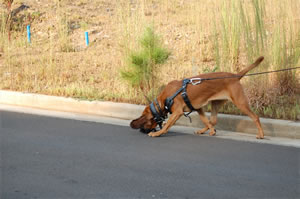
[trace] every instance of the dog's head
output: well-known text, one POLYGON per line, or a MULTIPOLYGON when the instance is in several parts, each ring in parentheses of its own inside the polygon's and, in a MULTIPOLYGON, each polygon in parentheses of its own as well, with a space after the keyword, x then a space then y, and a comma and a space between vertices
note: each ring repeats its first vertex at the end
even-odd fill
POLYGON ((156 126, 157 126, 157 122, 155 121, 150 109, 150 108, 149 104, 144 110, 141 116, 138 118, 134 120, 130 123, 131 128, 136 129, 141 129, 139 130, 143 133, 147 133, 147 134, 154 130, 155 130, 156 126))

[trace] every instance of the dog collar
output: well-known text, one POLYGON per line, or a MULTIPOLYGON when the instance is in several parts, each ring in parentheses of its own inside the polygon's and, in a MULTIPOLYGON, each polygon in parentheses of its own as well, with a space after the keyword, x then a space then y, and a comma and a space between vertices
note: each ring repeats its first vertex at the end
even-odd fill
POLYGON ((162 124, 165 120, 166 119, 166 115, 164 115, 162 110, 156 98, 150 105, 150 109, 152 114, 154 118, 153 118, 155 122, 159 125, 160 129, 162 129, 162 124), (157 106, 157 110, 156 108, 157 106))

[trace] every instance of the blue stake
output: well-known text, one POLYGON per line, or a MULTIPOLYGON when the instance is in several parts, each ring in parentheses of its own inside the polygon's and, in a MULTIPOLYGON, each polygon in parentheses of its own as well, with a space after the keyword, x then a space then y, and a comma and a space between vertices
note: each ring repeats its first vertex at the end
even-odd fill
POLYGON ((85 32, 85 33, 86 46, 90 45, 89 44, 89 39, 88 32, 85 32))
POLYGON ((27 25, 27 32, 28 42, 31 43, 31 38, 30 25, 27 25))

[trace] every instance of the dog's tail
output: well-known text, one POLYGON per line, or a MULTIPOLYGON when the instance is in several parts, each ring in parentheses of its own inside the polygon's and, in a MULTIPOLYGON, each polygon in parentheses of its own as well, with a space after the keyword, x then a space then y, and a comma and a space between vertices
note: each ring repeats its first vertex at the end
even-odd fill
POLYGON ((253 64, 249 65, 249 66, 238 73, 236 74, 239 76, 239 80, 240 79, 248 72, 259 65, 264 59, 264 57, 262 56, 258 58, 253 64))

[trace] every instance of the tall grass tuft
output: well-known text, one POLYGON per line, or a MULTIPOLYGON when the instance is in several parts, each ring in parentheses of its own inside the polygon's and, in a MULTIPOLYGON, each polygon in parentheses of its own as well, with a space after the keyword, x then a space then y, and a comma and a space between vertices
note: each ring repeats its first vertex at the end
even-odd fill
POLYGON ((8 35, 8 39, 10 42, 11 38, 11 33, 12 17, 12 10, 11 8, 14 0, 3 0, 3 4, 4 4, 7 10, 7 12, 5 21, 4 25, 5 23, 5 27, 8 35))
MULTIPOLYGON (((300 57, 300 32, 294 33, 294 27, 284 22, 278 22, 278 23, 272 35, 272 44, 270 47, 270 61, 274 68, 279 69, 290 68, 295 67, 299 63, 300 57)), ((276 74, 276 78, 275 79, 279 89, 279 94, 285 94, 290 95, 296 93, 298 81, 297 82, 296 70, 291 70, 293 71, 289 71, 276 74)), ((297 32, 300 29, 296 29, 297 32)))
POLYGON ((215 55, 216 62, 219 63, 221 62, 223 66, 222 70, 229 70, 233 72, 240 70, 239 65, 244 56, 246 56, 248 62, 252 62, 260 55, 264 54, 264 50, 266 45, 266 31, 264 22, 265 12, 265 8, 264 1, 256 0, 251 0, 251 7, 253 8, 253 12, 250 12, 248 3, 244 1, 234 0, 229 1, 224 1, 221 5, 221 13, 215 16, 215 26, 214 28, 215 42, 217 42, 217 46, 215 55), (244 55, 240 52, 246 52, 246 55, 244 55), (255 31, 255 34, 252 33, 255 31))
POLYGON ((57 8, 58 6, 57 13, 57 17, 58 31, 59 43, 60 51, 63 52, 74 52, 75 50, 74 46, 72 44, 71 39, 69 35, 70 31, 68 18, 61 7, 61 5, 60 1, 57 1, 57 8))
MULTIPOLYGON (((256 69, 262 71, 283 69, 298 66, 300 58, 300 26, 295 23, 297 19, 289 7, 283 2, 279 2, 267 12, 265 0, 258 0, 244 1, 234 0, 228 1, 224 0, 221 5, 220 9, 220 13, 215 15, 214 29, 212 33, 215 39, 214 43, 215 59, 216 65, 221 67, 221 70, 235 72, 241 70, 243 63, 252 63, 258 56, 262 55, 266 58, 262 65, 256 69), (267 17, 272 14, 274 21, 267 17)), ((296 93, 299 88, 299 81, 295 70, 293 71, 284 72, 263 76, 256 76, 254 81, 253 77, 248 79, 248 86, 247 90, 250 97, 250 102, 255 108, 257 112, 270 114, 274 109, 274 104, 282 104, 282 100, 279 96, 284 95, 288 96, 292 99, 296 98, 296 93)), ((292 101, 284 101, 294 107, 299 102, 296 100, 292 101)), ((278 117, 277 113, 273 116, 278 117)))
POLYGON ((2 50, 5 46, 7 34, 5 33, 7 33, 6 24, 6 13, 2 11, 0 13, 1 18, 0 19, 0 47, 2 50))

